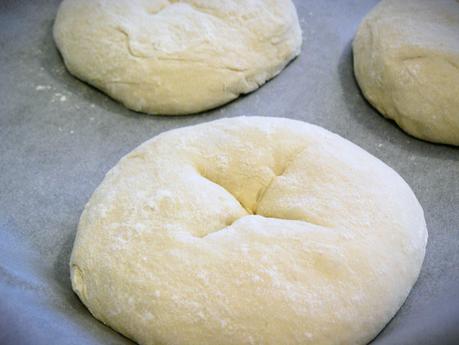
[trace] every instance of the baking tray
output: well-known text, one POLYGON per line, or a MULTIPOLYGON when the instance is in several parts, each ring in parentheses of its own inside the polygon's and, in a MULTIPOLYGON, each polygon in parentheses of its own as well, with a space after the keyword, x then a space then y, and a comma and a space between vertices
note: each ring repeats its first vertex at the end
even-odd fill
POLYGON ((377 2, 360 0, 295 1, 303 31, 304 42, 301 56, 295 60, 277 77, 257 91, 218 109, 194 116, 172 117, 150 116, 130 111, 93 88, 75 79, 67 73, 52 40, 52 25, 59 1, 0 1, 0 344, 79 344, 133 344, 126 339, 94 319, 71 290, 68 263, 79 217, 84 205, 107 171, 125 154, 144 141, 166 130, 221 118, 244 115, 283 116, 317 124, 337 133, 359 145, 394 168, 412 187, 424 209, 429 231, 427 253, 420 277, 403 307, 375 341, 374 345, 438 345, 459 344, 459 149, 451 146, 430 144, 410 137, 371 108, 362 97, 353 77, 352 66, 351 41, 359 22, 377 2))

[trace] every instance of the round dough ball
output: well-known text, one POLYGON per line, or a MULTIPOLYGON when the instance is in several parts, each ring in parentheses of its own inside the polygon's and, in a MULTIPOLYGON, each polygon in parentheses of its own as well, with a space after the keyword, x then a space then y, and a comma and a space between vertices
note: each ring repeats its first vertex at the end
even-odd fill
POLYGON ((396 172, 354 144, 317 126, 283 118, 241 117, 221 120, 166 132, 146 142, 123 158, 108 174, 92 196, 82 215, 71 259, 71 272, 73 288, 95 317, 140 344, 175 344, 179 345, 282 344, 365 344, 375 337, 401 306, 417 278, 424 257, 427 235, 423 211, 410 188, 396 172))
POLYGON ((196 113, 219 106, 256 89, 281 71, 287 63, 300 53, 302 37, 295 7, 290 0, 127 0, 64 0, 59 8, 54 27, 54 38, 69 71, 77 77, 95 86, 133 110, 154 114, 173 115, 196 113))
POLYGON ((383 0, 362 22, 353 43, 355 75, 364 95, 384 116, 394 120, 405 131, 418 138, 439 143, 459 145, 459 2, 455 0, 383 0))

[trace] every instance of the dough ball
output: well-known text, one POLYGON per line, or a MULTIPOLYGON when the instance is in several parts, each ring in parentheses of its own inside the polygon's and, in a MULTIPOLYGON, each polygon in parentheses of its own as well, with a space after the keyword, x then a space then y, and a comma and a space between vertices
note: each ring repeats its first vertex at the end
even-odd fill
POLYGON ((69 71, 77 77, 95 86, 133 110, 154 114, 176 115, 200 112, 219 106, 256 89, 280 72, 286 64, 300 53, 302 37, 295 7, 290 0, 97 0, 64 0, 60 6, 54 26, 54 38, 69 71))
POLYGON ((400 176, 385 164, 350 142, 321 128, 303 122, 279 118, 242 117, 220 120, 166 132, 146 142, 123 158, 106 176, 91 198, 82 215, 71 259, 72 287, 95 317, 140 344, 212 345, 249 344, 295 345, 365 344, 375 337, 401 306, 418 276, 425 252, 427 232, 422 209, 412 191, 400 176))
POLYGON ((394 120, 406 132, 418 138, 438 143, 459 145, 459 2, 455 0, 383 0, 362 22, 353 43, 355 75, 363 93, 370 103, 386 117, 394 120))

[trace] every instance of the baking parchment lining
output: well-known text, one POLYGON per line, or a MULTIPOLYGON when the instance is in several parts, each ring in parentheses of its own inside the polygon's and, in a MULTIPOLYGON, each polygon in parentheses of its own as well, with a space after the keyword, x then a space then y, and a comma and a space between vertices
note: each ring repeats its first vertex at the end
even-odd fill
POLYGON ((219 109, 195 116, 173 117, 148 116, 129 111, 93 88, 75 79, 66 72, 52 39, 52 25, 59 0, 24 1, 0 0, 0 344, 60 344, 131 344, 127 340, 93 318, 73 293, 70 286, 68 262, 79 216, 85 203, 106 172, 125 154, 144 141, 166 130, 225 117, 244 115, 282 116, 318 124, 347 138, 387 163, 406 179, 423 205, 429 230, 429 241, 425 262, 419 279, 408 299, 398 314, 373 343, 379 345, 438 345, 459 344, 459 149, 450 146, 430 144, 412 138, 374 111, 363 99, 353 77, 350 42, 359 22, 377 1, 370 0, 295 1, 303 30, 304 40, 302 55, 291 63, 284 72, 257 91, 219 109))

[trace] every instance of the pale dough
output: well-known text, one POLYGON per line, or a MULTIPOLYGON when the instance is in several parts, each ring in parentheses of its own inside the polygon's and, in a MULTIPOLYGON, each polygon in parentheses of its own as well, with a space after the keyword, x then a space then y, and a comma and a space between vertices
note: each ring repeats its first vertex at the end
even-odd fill
POLYGON ((287 63, 300 53, 302 37, 295 7, 290 0, 127 0, 64 0, 60 6, 54 26, 54 38, 69 71, 77 77, 95 86, 133 110, 156 114, 171 115, 195 113, 219 106, 256 89, 281 71, 287 63))
POLYGON ((401 306, 418 276, 425 252, 427 232, 422 209, 410 188, 399 175, 382 162, 350 142, 321 128, 303 122, 279 118, 241 117, 211 122, 166 132, 146 142, 123 158, 106 176, 91 198, 82 215, 71 259, 72 287, 95 317, 140 344, 205 345, 288 344, 365 344, 375 337, 401 306))
POLYGON ((364 20, 358 31, 353 44, 355 74, 364 95, 384 116, 394 120, 400 127, 413 136, 433 142, 459 145, 459 2, 455 0, 383 0, 364 20))

